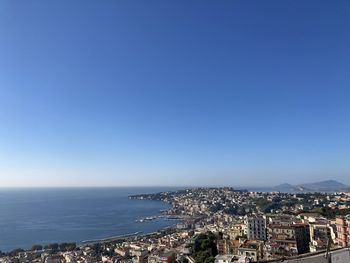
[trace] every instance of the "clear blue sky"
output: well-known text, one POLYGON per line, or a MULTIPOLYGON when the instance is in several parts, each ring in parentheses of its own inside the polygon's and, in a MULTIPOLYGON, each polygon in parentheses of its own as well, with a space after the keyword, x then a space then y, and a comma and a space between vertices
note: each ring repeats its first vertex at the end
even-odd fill
POLYGON ((285 182, 294 183, 309 182, 332 178, 350 185, 350 0, 329 1, 318 0, 300 1, 187 1, 99 1, 95 0, 25 1, 2 0, 0 7, 0 186, 204 185, 273 185, 285 182))

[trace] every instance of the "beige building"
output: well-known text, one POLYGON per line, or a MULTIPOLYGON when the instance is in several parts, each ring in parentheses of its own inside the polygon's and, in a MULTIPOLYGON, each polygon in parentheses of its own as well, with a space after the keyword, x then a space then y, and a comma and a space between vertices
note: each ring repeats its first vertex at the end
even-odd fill
POLYGON ((255 262, 262 259, 263 257, 263 242, 261 241, 257 241, 247 240, 245 243, 241 244, 241 245, 238 249, 238 256, 241 257, 250 259, 250 260, 255 262))
POLYGON ((246 233, 246 226, 243 224, 234 224, 229 228, 228 232, 229 238, 233 240, 234 239, 238 238, 236 237, 241 237, 245 235, 246 233))

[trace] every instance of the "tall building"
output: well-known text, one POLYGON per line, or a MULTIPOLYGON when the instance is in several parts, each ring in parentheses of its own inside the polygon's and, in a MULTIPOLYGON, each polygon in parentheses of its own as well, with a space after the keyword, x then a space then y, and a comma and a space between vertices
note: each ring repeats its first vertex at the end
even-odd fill
POLYGON ((335 222, 336 226, 336 230, 337 234, 336 243, 338 243, 338 245, 343 247, 347 247, 350 242, 350 216, 345 216, 347 217, 337 217, 335 222))
POLYGON ((295 237, 297 244, 297 246, 298 254, 302 254, 310 252, 310 229, 308 224, 294 224, 296 225, 292 225, 294 229, 295 233, 295 237))
POLYGON ((247 230, 247 238, 250 240, 266 240, 266 220, 263 216, 253 215, 248 217, 247 218, 246 224, 247 230))

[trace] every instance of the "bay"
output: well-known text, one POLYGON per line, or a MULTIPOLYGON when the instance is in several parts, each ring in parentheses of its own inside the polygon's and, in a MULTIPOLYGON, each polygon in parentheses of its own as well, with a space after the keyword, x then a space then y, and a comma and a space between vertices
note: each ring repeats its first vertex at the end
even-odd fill
POLYGON ((128 195, 147 193, 154 193, 164 191, 175 190, 174 188, 146 187, 136 187, 132 188, 126 187, 114 188, 15 188, 11 189, 7 188, 0 189, 0 250, 7 251, 17 248, 29 249, 34 244, 44 245, 49 243, 72 242, 80 243, 84 240, 98 239, 138 232, 149 233, 175 224, 177 222, 160 218, 152 221, 136 222, 137 219, 160 214, 160 210, 167 209, 170 205, 159 201, 133 200, 129 199, 128 195))

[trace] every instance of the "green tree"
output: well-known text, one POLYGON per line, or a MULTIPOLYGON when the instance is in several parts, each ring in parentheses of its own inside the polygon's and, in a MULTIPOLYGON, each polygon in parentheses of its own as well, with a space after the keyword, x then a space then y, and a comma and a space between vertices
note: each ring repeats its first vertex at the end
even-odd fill
POLYGON ((21 248, 18 248, 13 250, 8 254, 12 257, 16 256, 20 253, 25 251, 21 248))
POLYGON ((32 251, 38 251, 43 249, 43 246, 41 245, 33 245, 31 248, 32 251))
POLYGON ((218 252, 217 253, 217 248, 216 244, 217 238, 213 233, 209 232, 206 234, 200 234, 196 236, 193 243, 190 248, 192 257, 194 258, 196 262, 201 263, 210 263, 214 262, 215 258, 218 252))

